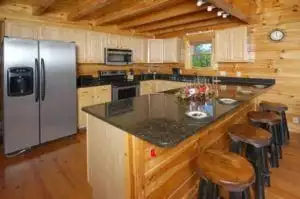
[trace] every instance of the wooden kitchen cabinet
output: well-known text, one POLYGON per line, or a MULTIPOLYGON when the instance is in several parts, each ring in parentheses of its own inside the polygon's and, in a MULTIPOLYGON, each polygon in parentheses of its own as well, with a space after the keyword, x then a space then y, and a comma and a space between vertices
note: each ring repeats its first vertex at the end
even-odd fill
POLYGON ((59 41, 72 42, 72 40, 69 36, 71 29, 60 27, 52 26, 42 25, 44 26, 40 26, 38 35, 38 39, 41 40, 54 40, 59 41))
POLYGON ((75 42, 76 43, 77 53, 77 62, 80 63, 85 63, 86 59, 86 33, 88 33, 84 30, 76 29, 69 29, 70 31, 68 32, 70 40, 75 42))
POLYGON ((223 30, 216 31, 215 34, 215 58, 216 62, 247 62, 249 61, 248 56, 248 30, 247 26, 243 26, 245 27, 232 28, 223 30))
POLYGON ((104 63, 104 52, 105 40, 107 39, 105 33, 96 32, 92 31, 88 31, 86 35, 86 58, 85 62, 88 63, 104 63))
POLYGON ((93 105, 98 104, 109 102, 111 101, 111 85, 106 85, 104 86, 91 87, 83 88, 79 88, 77 92, 78 92, 78 128, 82 128, 86 126, 86 114, 81 109, 84 107, 93 105))
POLYGON ((155 82, 152 80, 148 80, 150 81, 142 81, 140 84, 140 95, 146 95, 151 94, 156 92, 155 87, 154 88, 155 82))
POLYGON ((112 98, 111 99, 112 95, 111 97, 112 94, 111 85, 106 85, 104 86, 100 86, 94 87, 94 104, 99 104, 103 103, 110 102, 112 98))
POLYGON ((133 53, 133 62, 136 63, 146 63, 147 61, 147 40, 143 38, 132 38, 132 42, 133 48, 132 47, 133 53))
POLYGON ((31 23, 12 21, 5 21, 5 36, 21 38, 32 39, 38 39, 39 27, 39 26, 31 23))
POLYGON ((81 109, 84 107, 88 106, 93 105, 94 101, 94 99, 93 95, 94 95, 93 87, 89 87, 87 88, 79 88, 77 92, 78 92, 78 128, 82 128, 86 126, 86 114, 81 109))
POLYGON ((163 46, 164 40, 162 39, 149 39, 148 42, 148 63, 163 63, 163 46))
POLYGON ((177 38, 171 38, 169 39, 164 39, 163 44, 163 62, 166 63, 178 63, 180 59, 180 40, 177 38))

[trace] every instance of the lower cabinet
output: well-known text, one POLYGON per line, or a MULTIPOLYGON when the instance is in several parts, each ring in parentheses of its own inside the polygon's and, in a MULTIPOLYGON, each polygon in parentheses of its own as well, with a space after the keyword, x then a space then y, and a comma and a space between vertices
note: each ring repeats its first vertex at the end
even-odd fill
POLYGON ((165 91, 179 88, 183 88, 185 85, 185 83, 183 82, 177 82, 161 80, 148 80, 150 81, 145 81, 141 82, 140 96, 141 95, 146 95, 154 93, 161 92, 165 91))
POLYGON ((103 103, 112 101, 111 100, 111 87, 110 85, 106 85, 104 86, 91 87, 83 88, 79 88, 77 92, 78 96, 78 128, 82 128, 86 127, 86 113, 81 110, 84 107, 103 103))

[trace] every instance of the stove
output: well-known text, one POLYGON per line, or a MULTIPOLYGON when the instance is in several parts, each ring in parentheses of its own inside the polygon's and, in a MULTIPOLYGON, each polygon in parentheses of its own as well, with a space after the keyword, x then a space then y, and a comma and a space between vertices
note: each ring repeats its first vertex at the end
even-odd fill
POLYGON ((107 83, 112 85, 112 101, 116 101, 124 99, 132 98, 140 95, 140 83, 137 81, 128 81, 126 71, 100 71, 98 72, 99 76, 99 81, 102 82, 107 83))

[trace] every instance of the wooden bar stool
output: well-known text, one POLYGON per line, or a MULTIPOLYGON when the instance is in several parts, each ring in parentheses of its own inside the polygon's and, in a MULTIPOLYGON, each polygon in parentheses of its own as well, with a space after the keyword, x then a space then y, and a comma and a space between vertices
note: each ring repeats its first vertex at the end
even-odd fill
POLYGON ((261 128, 258 128, 248 124, 236 124, 228 128, 228 132, 232 142, 231 144, 230 151, 242 155, 242 150, 245 144, 246 148, 246 157, 252 164, 255 169, 256 181, 255 186, 256 184, 256 199, 261 199, 265 198, 265 194, 264 189, 266 183, 270 187, 270 175, 267 156, 267 152, 266 148, 270 145, 272 139, 272 135, 267 131, 261 128))
POLYGON ((290 139, 290 135, 288 127, 288 125, 286 117, 286 112, 288 109, 289 108, 285 105, 280 103, 275 103, 264 101, 263 100, 260 104, 260 106, 261 110, 266 111, 273 111, 277 113, 281 116, 281 134, 282 132, 280 139, 281 144, 287 144, 290 139))
POLYGON ((279 165, 279 160, 282 156, 282 150, 279 139, 280 131, 281 118, 276 113, 272 112, 254 111, 250 111, 247 115, 252 125, 263 128, 269 131, 272 135, 272 139, 271 143, 269 147, 269 151, 271 155, 270 162, 272 168, 277 167, 278 169, 279 165))
POLYGON ((230 199, 250 199, 250 193, 249 189, 255 180, 254 170, 250 163, 244 158, 234 153, 228 152, 224 152, 217 150, 208 150, 201 153, 197 159, 198 173, 201 178, 199 188, 199 192, 198 199, 217 199, 220 197, 219 192, 219 188, 222 188, 230 192, 230 199))

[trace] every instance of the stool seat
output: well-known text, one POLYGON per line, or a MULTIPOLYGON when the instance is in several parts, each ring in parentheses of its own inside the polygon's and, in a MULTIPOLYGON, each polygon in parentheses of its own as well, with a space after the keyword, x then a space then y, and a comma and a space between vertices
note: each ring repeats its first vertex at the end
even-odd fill
POLYGON ((277 113, 271 112, 255 111, 251 111, 250 113, 249 111, 247 115, 250 121, 256 123, 263 123, 271 125, 278 124, 280 124, 281 120, 281 117, 276 114, 277 113))
POLYGON ((253 183, 255 179, 254 170, 251 164, 244 158, 234 153, 229 152, 225 152, 217 150, 211 150, 213 149, 201 152, 197 160, 198 172, 201 177, 205 179, 209 180, 218 185, 231 192, 238 192, 243 191, 249 187, 253 183))
POLYGON ((285 105, 281 103, 277 103, 265 101, 263 101, 260 103, 260 107, 265 110, 275 111, 276 112, 281 112, 289 110, 287 109, 289 108, 285 105))
POLYGON ((240 141, 254 146, 258 148, 264 147, 270 145, 270 143, 272 139, 272 134, 265 130, 261 128, 255 127, 251 125, 247 124, 236 124, 230 127, 229 128, 228 133, 232 140, 236 141, 240 141))

